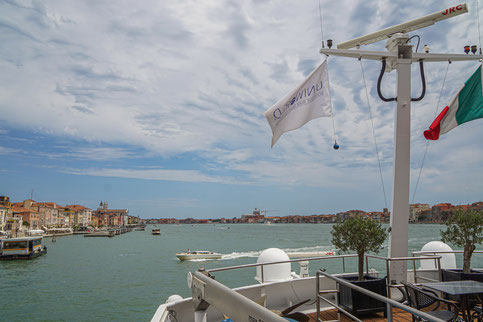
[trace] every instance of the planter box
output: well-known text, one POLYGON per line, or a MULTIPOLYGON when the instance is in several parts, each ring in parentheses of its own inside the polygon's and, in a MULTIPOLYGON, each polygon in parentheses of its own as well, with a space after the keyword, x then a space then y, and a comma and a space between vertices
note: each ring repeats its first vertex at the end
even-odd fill
MULTIPOLYGON (((343 285, 339 285, 338 304, 355 316, 360 316, 380 312, 384 312, 384 317, 387 317, 386 304, 369 296, 368 296, 343 285)), ((346 280, 347 280, 356 285, 383 296, 387 296, 386 279, 384 278, 379 278, 368 276, 364 276, 364 281, 357 281, 358 277, 355 275, 341 277, 346 280)))

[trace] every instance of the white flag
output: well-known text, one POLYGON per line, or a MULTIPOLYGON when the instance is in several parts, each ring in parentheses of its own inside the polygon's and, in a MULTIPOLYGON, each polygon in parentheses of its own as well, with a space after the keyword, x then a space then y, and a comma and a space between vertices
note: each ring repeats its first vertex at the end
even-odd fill
POLYGON ((265 116, 272 130, 273 135, 271 147, 273 147, 283 133, 299 128, 311 120, 320 117, 331 117, 332 109, 330 93, 328 83, 327 60, 319 66, 295 89, 290 92, 264 113, 265 116))

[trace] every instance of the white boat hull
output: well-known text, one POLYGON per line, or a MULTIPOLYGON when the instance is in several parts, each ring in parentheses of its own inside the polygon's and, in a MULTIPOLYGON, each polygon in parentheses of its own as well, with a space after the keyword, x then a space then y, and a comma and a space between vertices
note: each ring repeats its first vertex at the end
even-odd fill
POLYGON ((176 254, 177 258, 181 261, 194 260, 205 259, 211 260, 220 259, 222 258, 222 254, 195 254, 179 253, 181 254, 176 254))

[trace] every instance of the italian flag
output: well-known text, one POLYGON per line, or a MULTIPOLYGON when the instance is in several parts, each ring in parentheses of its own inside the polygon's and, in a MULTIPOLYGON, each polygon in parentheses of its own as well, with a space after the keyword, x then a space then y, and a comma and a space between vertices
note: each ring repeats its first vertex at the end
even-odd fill
POLYGON ((483 105, 482 80, 481 65, 466 82, 456 95, 453 97, 448 106, 446 106, 429 127, 429 130, 424 131, 425 138, 429 140, 438 140, 439 136, 448 132, 459 125, 479 118, 483 118, 483 105))

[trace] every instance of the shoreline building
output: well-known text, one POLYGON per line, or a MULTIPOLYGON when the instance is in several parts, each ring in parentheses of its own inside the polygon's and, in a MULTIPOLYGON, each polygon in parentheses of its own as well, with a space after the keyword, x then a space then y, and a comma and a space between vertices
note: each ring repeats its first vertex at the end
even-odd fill
POLYGON ((96 210, 92 211, 92 221, 97 227, 102 226, 125 226, 130 224, 129 219, 129 209, 109 209, 108 203, 101 201, 99 206, 96 210))

